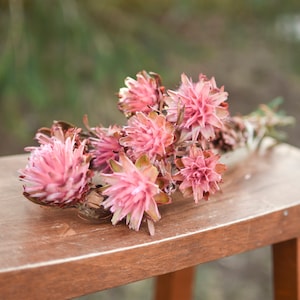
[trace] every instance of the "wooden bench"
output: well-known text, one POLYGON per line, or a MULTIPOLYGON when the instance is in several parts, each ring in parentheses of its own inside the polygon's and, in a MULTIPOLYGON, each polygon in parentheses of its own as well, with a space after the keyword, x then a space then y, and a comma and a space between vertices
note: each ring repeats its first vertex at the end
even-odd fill
POLYGON ((157 223, 155 236, 149 236, 144 223, 139 232, 130 231, 123 223, 113 227, 110 223, 94 224, 80 220, 74 210, 64 210, 44 208, 31 203, 22 196, 22 185, 18 179, 17 169, 25 167, 27 157, 23 155, 8 156, 0 158, 0 280, 0 299, 66 299, 110 288, 151 277, 157 276, 155 298, 164 300, 187 299, 191 298, 194 266, 203 263, 268 245, 273 245, 274 289, 275 299, 300 299, 300 259, 299 255, 300 217, 300 151, 290 146, 282 144, 260 155, 250 157, 225 175, 221 193, 212 198, 197 205, 191 200, 183 199, 177 194, 172 205, 165 206, 161 208, 162 220, 157 223))

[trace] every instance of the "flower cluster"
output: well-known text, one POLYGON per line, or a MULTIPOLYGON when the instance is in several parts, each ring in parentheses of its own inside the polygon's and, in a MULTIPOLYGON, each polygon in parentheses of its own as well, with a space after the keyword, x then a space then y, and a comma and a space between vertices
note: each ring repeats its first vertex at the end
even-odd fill
POLYGON ((141 71, 134 79, 129 77, 125 79, 125 86, 119 90, 119 108, 127 118, 127 124, 123 126, 114 125, 107 128, 100 126, 91 127, 84 115, 85 130, 64 122, 54 122, 51 128, 41 128, 35 136, 40 146, 24 148, 30 152, 27 166, 20 171, 20 178, 24 183, 24 196, 37 204, 64 208, 73 207, 78 209, 80 215, 89 218, 100 219, 109 215, 114 225, 123 219, 131 229, 139 230, 143 220, 147 222, 150 234, 154 234, 154 225, 161 217, 158 207, 172 202, 172 195, 178 189, 185 198, 192 198, 197 203, 220 190, 220 186, 226 166, 219 161, 222 154, 240 147, 250 146, 255 142, 257 146, 263 137, 278 125, 285 125, 291 121, 288 117, 280 117, 271 106, 262 106, 259 114, 252 114, 248 116, 230 116, 227 102, 228 94, 223 87, 218 88, 214 78, 209 79, 201 73, 195 83, 183 73, 178 90, 166 90, 158 74, 141 71))

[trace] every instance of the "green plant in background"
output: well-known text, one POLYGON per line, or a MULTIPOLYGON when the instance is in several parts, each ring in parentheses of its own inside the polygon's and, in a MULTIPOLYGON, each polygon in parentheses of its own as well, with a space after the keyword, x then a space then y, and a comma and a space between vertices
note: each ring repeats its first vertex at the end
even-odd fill
POLYGON ((15 136, 24 140, 49 114, 54 118, 68 117, 71 121, 78 121, 84 110, 96 111, 105 124, 115 118, 116 112, 112 108, 114 99, 109 99, 106 95, 117 88, 121 80, 128 72, 134 72, 142 66, 155 68, 162 63, 159 49, 162 45, 164 37, 157 28, 156 32, 151 31, 153 24, 145 22, 143 28, 138 29, 140 20, 136 20, 122 13, 120 5, 116 7, 92 3, 79 4, 74 1, 10 1, 2 6, 2 33, 4 42, 1 48, 0 71, 1 103, 1 112, 3 125, 1 133, 5 134, 3 127, 8 127, 15 136), (120 23, 128 30, 127 35, 120 31, 120 23), (141 31, 146 31, 146 35, 141 31))
MULTIPOLYGON (((237 92, 249 107, 253 97, 258 103, 275 96, 279 93, 269 95, 271 88, 263 93, 259 88, 274 82, 274 69, 282 71, 282 65, 290 75, 292 70, 297 72, 292 77, 299 76, 298 50, 299 44, 296 39, 283 42, 276 37, 275 23, 279 16, 297 12, 299 1, 291 0, 280 3, 268 0, 260 1, 251 0, 239 2, 232 0, 194 1, 164 0, 144 1, 130 0, 96 1, 55 0, 51 1, 25 0, 1 0, 0 8, 0 134, 5 143, 1 143, 0 154, 21 152, 24 144, 29 144, 34 131, 51 119, 67 119, 75 123, 80 123, 82 113, 88 113, 92 122, 101 120, 103 125, 122 122, 122 117, 115 107, 118 98, 110 96, 123 84, 124 77, 128 74, 132 76, 140 69, 154 70, 162 74, 167 85, 176 85, 177 74, 183 70, 191 74, 202 72, 216 75, 229 89, 237 92), (271 60, 266 62, 264 68, 257 61, 257 56, 266 50, 271 60), (257 90, 249 92, 245 89, 259 84, 257 90), (279 56, 286 53, 285 61, 279 56)), ((290 78, 283 74, 284 80, 291 82, 290 78)), ((236 109, 241 109, 238 103, 236 109)))

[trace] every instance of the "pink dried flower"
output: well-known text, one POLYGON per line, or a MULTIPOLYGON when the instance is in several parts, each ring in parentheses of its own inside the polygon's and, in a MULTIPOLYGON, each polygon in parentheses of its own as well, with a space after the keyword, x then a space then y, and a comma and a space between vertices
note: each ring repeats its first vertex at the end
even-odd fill
POLYGON ((52 143, 53 141, 52 137, 63 142, 69 137, 71 138, 75 138, 76 143, 77 147, 81 142, 80 143, 80 138, 81 128, 78 128, 71 124, 63 121, 53 121, 53 125, 49 128, 45 127, 40 128, 37 133, 35 137, 39 144, 43 144, 52 143))
POLYGON ((249 126, 243 118, 239 116, 234 116, 227 119, 224 123, 223 129, 216 129, 216 134, 214 139, 208 142, 208 147, 211 148, 217 149, 222 152, 232 151, 238 148, 245 147, 249 136, 249 133, 247 129, 249 126))
POLYGON ((159 220, 160 216, 155 198, 159 193, 159 187, 155 182, 158 175, 158 171, 150 162, 146 156, 141 157, 135 164, 123 153, 120 154, 119 162, 111 161, 113 172, 112 174, 102 174, 102 178, 109 186, 102 193, 108 197, 103 203, 104 208, 110 208, 110 210, 113 214, 112 222, 114 225, 119 221, 126 217, 126 222, 131 229, 138 230, 144 215, 144 213, 154 222, 159 220))
POLYGON ((144 154, 147 154, 152 162, 158 157, 162 157, 166 155, 167 149, 174 141, 174 127, 171 123, 167 121, 165 115, 160 115, 155 112, 151 112, 148 116, 143 113, 138 113, 134 116, 131 117, 128 121, 128 126, 124 126, 125 132, 125 136, 120 139, 121 146, 122 145, 129 148, 129 155, 135 159, 144 154))
POLYGON ((90 138, 92 148, 90 152, 93 156, 92 165, 93 169, 103 172, 111 172, 109 162, 111 159, 118 160, 120 150, 123 149, 119 143, 120 132, 121 128, 117 126, 113 126, 108 128, 98 127, 94 128, 94 134, 97 136, 90 138))
POLYGON ((226 169, 225 165, 217 163, 220 157, 209 150, 203 151, 195 146, 192 146, 188 157, 183 157, 180 159, 178 159, 176 163, 180 170, 178 174, 173 177, 177 180, 182 181, 179 188, 185 197, 193 196, 196 203, 203 198, 207 200, 210 193, 214 193, 219 190, 218 184, 222 179, 221 175, 226 169))
POLYGON ((119 109, 127 116, 134 114, 138 111, 147 113, 153 110, 157 110, 159 108, 162 97, 163 92, 163 88, 160 84, 160 79, 159 75, 152 73, 151 75, 144 71, 143 71, 136 74, 137 80, 130 77, 125 78, 125 85, 128 87, 124 87, 119 90, 119 109))
POLYGON ((216 83, 214 78, 209 80, 202 74, 199 75, 199 82, 194 83, 183 73, 181 77, 182 82, 180 88, 176 91, 167 91, 170 97, 166 99, 167 109, 167 117, 170 122, 180 122, 180 128, 190 131, 192 136, 193 141, 197 140, 200 134, 206 139, 212 138, 215 136, 214 132, 214 128, 222 128, 223 124, 223 120, 228 114, 227 105, 223 102, 227 100, 228 93, 224 91, 224 87, 217 88, 216 83), (179 115, 183 113, 183 117, 179 115))
POLYGON ((77 203, 83 201, 85 194, 88 190, 90 180, 92 175, 89 169, 90 155, 84 154, 85 141, 77 149, 75 146, 75 138, 68 137, 64 142, 52 136, 51 142, 42 144, 38 147, 32 147, 28 162, 26 168, 20 171, 20 179, 25 182, 24 189, 24 195, 30 200, 37 203, 52 206, 67 207, 73 206, 77 203))

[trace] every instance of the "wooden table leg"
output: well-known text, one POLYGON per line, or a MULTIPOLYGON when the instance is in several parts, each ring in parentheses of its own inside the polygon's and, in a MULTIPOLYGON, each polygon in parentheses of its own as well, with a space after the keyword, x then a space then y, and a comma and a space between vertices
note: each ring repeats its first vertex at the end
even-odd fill
POLYGON ((273 265, 274 287, 274 300, 300 300, 300 276, 300 238, 296 238, 294 239, 279 243, 273 245, 273 265))
POLYGON ((158 276, 156 279, 155 300, 180 300, 184 299, 187 300, 192 299, 193 295, 193 287, 195 271, 195 267, 191 267, 185 269, 170 273, 158 276))

